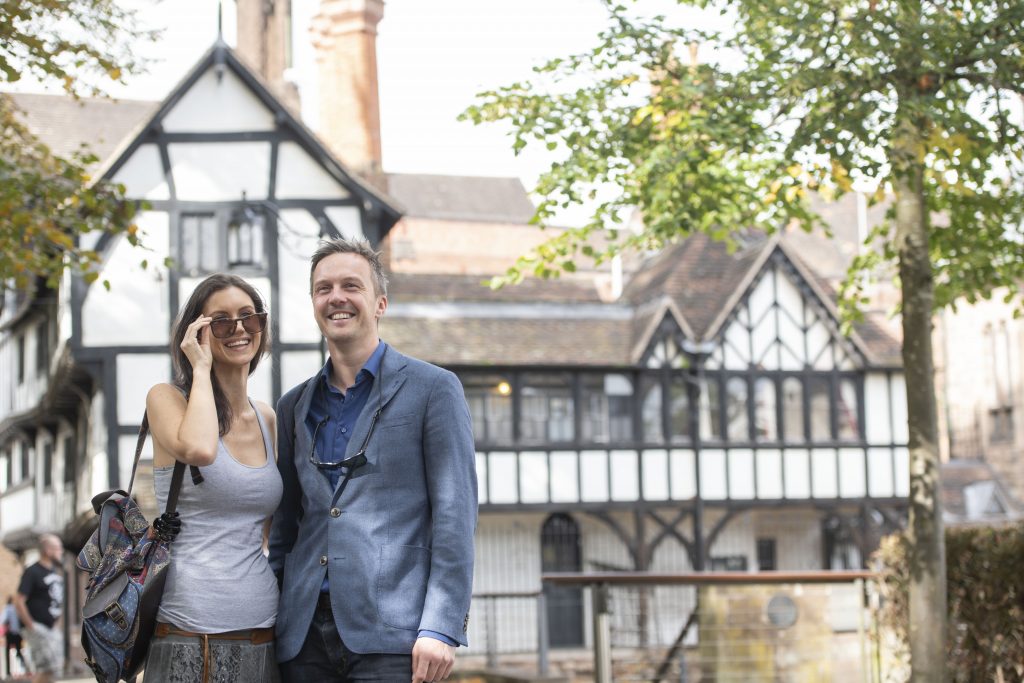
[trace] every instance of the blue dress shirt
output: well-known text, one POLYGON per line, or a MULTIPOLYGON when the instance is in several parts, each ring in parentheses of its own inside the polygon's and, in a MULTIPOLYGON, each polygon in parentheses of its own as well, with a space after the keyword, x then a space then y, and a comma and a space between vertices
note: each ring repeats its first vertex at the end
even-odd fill
MULTIPOLYGON (((315 453, 318 460, 324 463, 336 463, 344 459, 347 447, 357 420, 374 392, 374 381, 379 376, 381 360, 387 348, 385 342, 379 341, 378 345, 356 376, 354 384, 343 393, 330 383, 332 365, 329 358, 318 376, 306 420, 311 437, 315 436, 315 453)), ((320 470, 329 481, 332 489, 336 489, 340 480, 344 475, 343 468, 324 468, 320 470)), ((455 640, 443 634, 422 629, 417 635, 431 637, 453 646, 458 646, 455 640)), ((320 592, 329 592, 329 580, 325 577, 320 592)))
MULTIPOLYGON (((332 365, 329 359, 318 376, 306 420, 311 437, 316 434, 315 449, 316 457, 321 462, 339 462, 345 458, 345 454, 353 429, 374 388, 374 380, 379 372, 381 360, 387 347, 385 343, 379 342, 377 347, 356 376, 354 384, 343 393, 330 383, 332 365)), ((328 479, 333 490, 344 475, 343 468, 324 468, 320 470, 328 479)))

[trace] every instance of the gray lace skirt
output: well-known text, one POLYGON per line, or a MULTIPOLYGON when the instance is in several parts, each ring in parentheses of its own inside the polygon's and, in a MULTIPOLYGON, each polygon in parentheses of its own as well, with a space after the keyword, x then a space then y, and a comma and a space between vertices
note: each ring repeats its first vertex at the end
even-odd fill
MULTIPOLYGON (((213 683, 280 683, 280 678, 273 642, 255 645, 247 641, 209 638, 209 661, 208 682, 213 683)), ((147 663, 142 676, 144 683, 203 683, 204 657, 203 645, 200 638, 175 635, 167 635, 151 640, 147 663)))

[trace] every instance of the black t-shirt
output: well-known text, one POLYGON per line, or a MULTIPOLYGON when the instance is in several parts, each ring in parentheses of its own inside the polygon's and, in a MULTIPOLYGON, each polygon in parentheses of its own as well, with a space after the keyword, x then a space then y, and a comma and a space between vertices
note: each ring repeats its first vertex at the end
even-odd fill
POLYGON ((25 597, 27 609, 34 622, 38 622, 48 628, 52 627, 61 613, 64 595, 64 583, 62 574, 37 563, 27 568, 23 574, 17 591, 25 597))

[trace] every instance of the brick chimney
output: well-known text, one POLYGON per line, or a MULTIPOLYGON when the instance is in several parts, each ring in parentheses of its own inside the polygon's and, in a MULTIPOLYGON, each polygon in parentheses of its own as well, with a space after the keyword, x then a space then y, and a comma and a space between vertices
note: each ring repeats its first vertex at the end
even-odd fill
POLYGON ((314 17, 311 28, 318 67, 319 119, 318 134, 348 167, 379 186, 381 180, 381 145, 376 46, 377 26, 383 16, 384 0, 321 0, 319 13, 314 17))
POLYGON ((236 52, 249 67, 259 74, 274 95, 294 112, 299 113, 299 94, 295 84, 285 79, 285 70, 291 66, 290 48, 291 44, 291 0, 236 0, 237 45, 236 52))

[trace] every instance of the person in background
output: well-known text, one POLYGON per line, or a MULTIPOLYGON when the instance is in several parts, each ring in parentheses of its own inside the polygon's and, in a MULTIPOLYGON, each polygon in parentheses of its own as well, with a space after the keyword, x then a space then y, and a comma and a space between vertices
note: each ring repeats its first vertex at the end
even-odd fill
POLYGON ((0 617, 0 626, 4 627, 5 643, 4 659, 5 663, 4 672, 9 676, 13 676, 11 665, 11 650, 13 650, 23 669, 29 672, 29 668, 22 651, 21 623, 17 615, 17 611, 13 603, 13 597, 9 597, 6 605, 0 617))
POLYGON ((48 683, 63 672, 64 660, 63 634, 57 625, 62 613, 64 597, 63 546, 59 538, 46 532, 39 537, 39 561, 25 569, 13 600, 21 626, 23 635, 29 649, 34 672, 33 683, 48 683))

